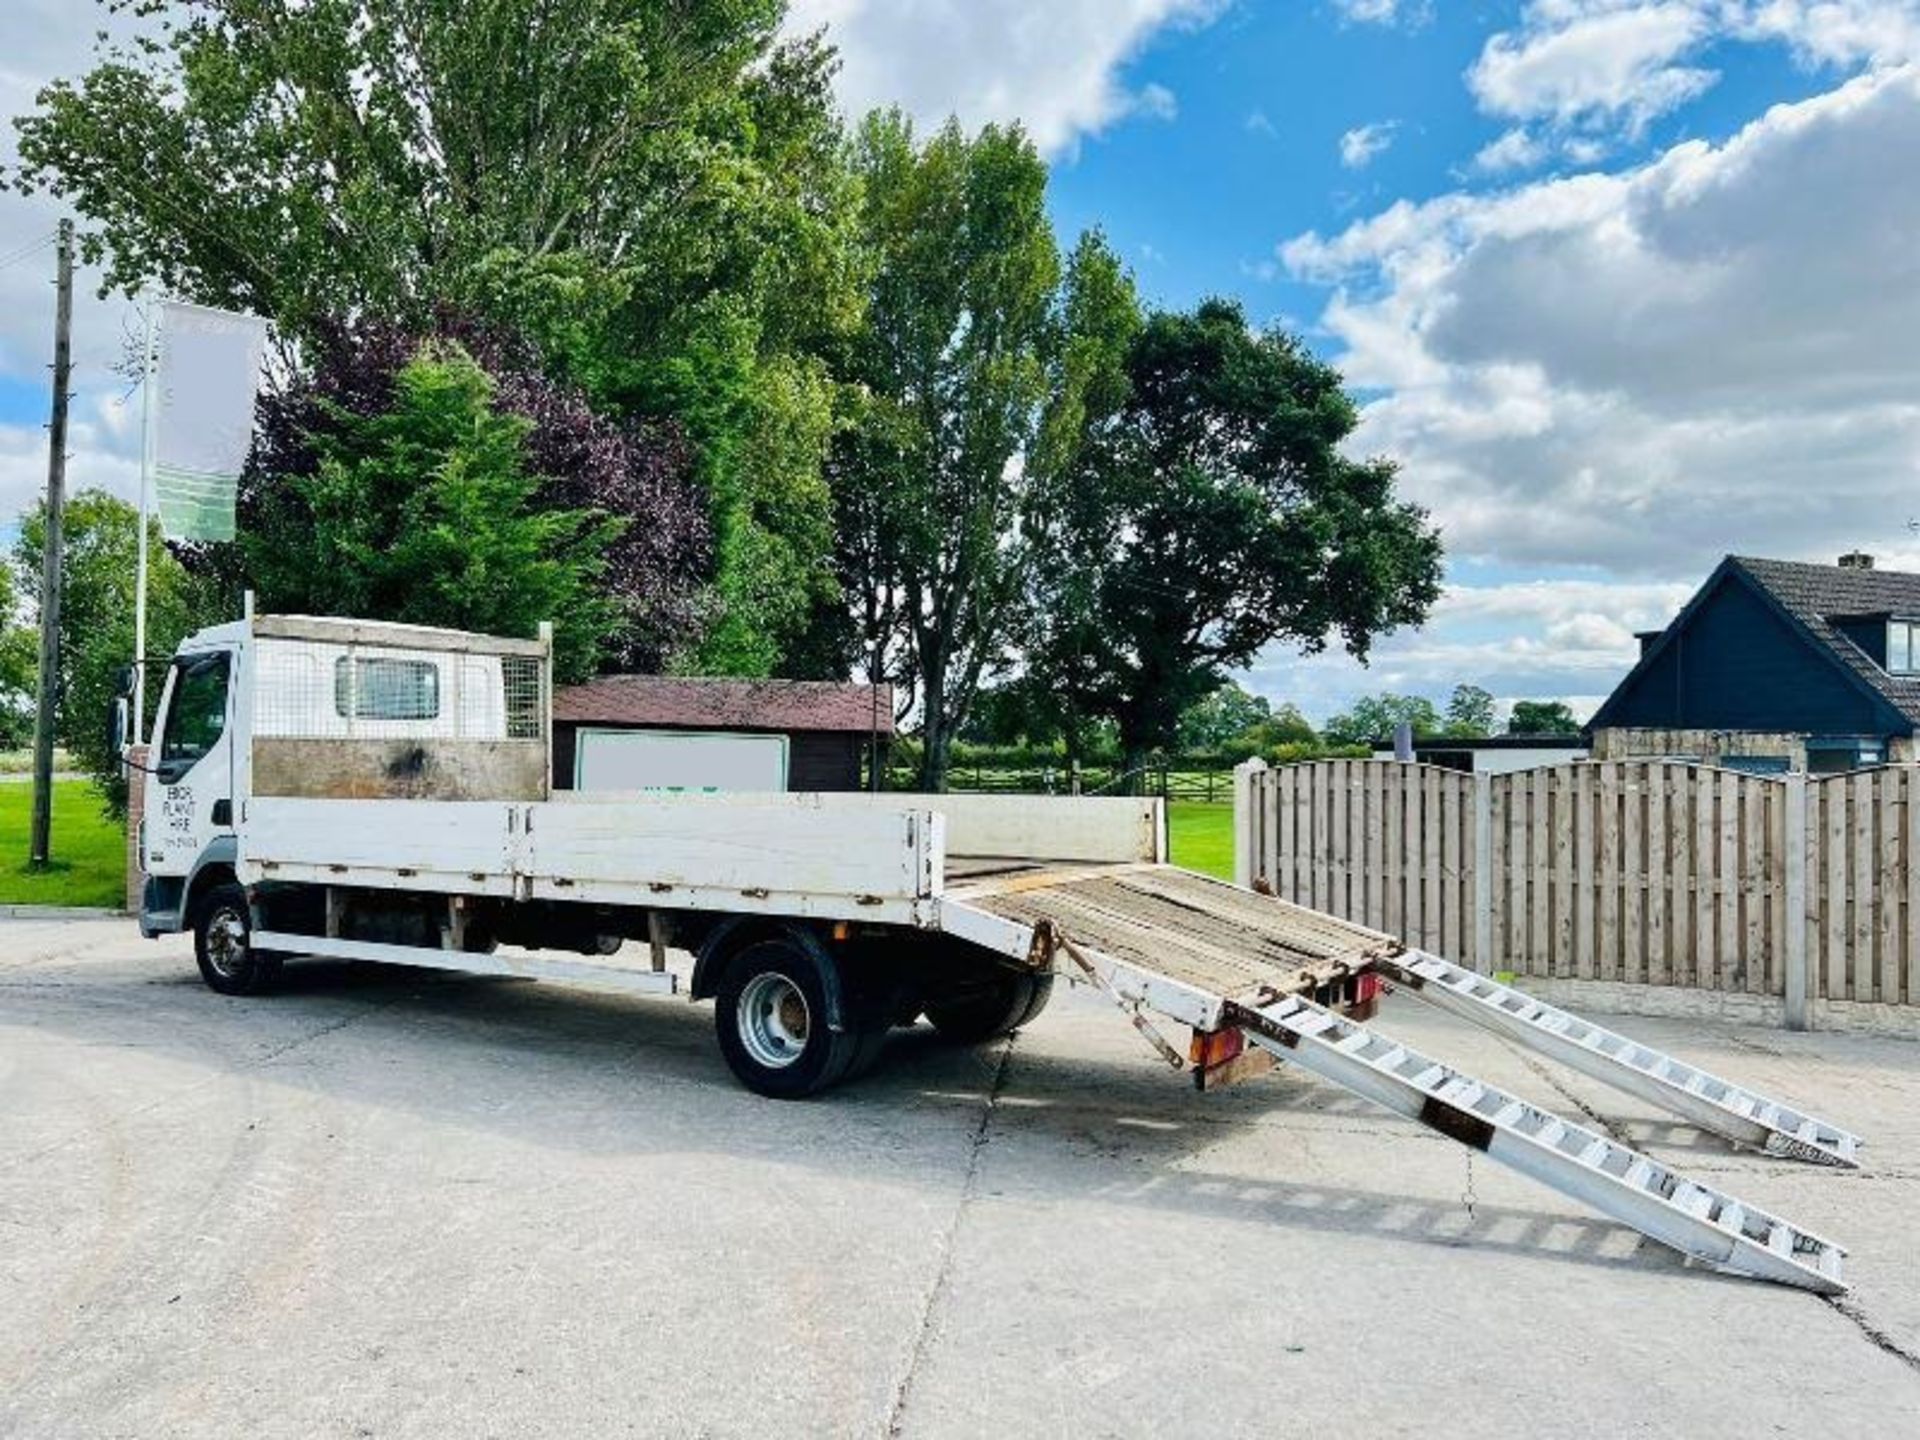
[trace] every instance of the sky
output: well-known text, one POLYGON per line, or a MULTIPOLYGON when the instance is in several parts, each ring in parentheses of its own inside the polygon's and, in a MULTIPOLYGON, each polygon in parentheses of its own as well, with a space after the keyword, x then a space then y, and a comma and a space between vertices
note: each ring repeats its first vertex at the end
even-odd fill
MULTIPOLYGON (((1342 654, 1263 653, 1244 683, 1317 719, 1382 689, 1444 697, 1457 682, 1479 683, 1502 699, 1561 698, 1589 711, 1633 662, 1635 630, 1663 625, 1724 553, 1821 560, 1861 547, 1891 566, 1920 567, 1920 0, 897 0, 794 0, 790 28, 825 27, 844 55, 839 94, 850 112, 897 103, 925 124, 1020 120, 1052 164, 1051 209, 1063 243, 1097 225, 1128 260, 1149 303, 1178 308, 1215 293, 1239 298, 1256 324, 1285 326, 1344 371, 1363 411, 1353 450, 1398 461, 1405 495, 1430 509, 1448 547, 1448 588, 1425 627, 1380 639, 1365 667, 1342 654)), ((0 195, 0 524, 43 484, 50 298, 52 207, 0 195)), ((79 310, 72 483, 133 491, 136 424, 113 366, 137 323, 127 302, 86 297, 79 310)), ((10 0, 26 13, 0 66, 0 113, 19 112, 45 78, 83 65, 97 17, 73 0, 10 0)))

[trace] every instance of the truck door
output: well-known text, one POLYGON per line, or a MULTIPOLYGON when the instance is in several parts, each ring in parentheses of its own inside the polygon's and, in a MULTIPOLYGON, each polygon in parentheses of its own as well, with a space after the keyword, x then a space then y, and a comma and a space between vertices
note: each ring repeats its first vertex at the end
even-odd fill
POLYGON ((230 731, 231 654, 222 651, 178 657, 172 666, 161 705, 160 728, 146 804, 146 869, 154 875, 186 875, 211 839, 232 832, 232 743, 230 731))

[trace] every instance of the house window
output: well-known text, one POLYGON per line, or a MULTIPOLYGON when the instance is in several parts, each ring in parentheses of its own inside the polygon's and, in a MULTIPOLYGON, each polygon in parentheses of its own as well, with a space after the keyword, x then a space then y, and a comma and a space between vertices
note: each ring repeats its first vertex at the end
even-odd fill
POLYGON ((440 714, 438 667, 433 662, 391 658, 362 658, 350 663, 343 655, 335 663, 335 709, 340 717, 386 720, 428 720, 440 714))
POLYGON ((1807 741, 1807 771, 1814 774, 1830 774, 1881 765, 1884 759, 1884 746, 1880 741, 1869 738, 1849 737, 1809 737, 1807 741))
POLYGON ((1892 621, 1888 627, 1887 658, 1886 668, 1890 673, 1901 674, 1920 673, 1920 622, 1908 621, 1892 621))

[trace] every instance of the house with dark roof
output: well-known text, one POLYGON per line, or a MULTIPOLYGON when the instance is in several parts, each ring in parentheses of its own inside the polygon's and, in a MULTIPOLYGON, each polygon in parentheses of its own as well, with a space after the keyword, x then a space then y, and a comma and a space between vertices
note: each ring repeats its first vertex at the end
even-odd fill
POLYGON ((708 790, 853 791, 861 788, 864 763, 877 754, 881 767, 894 732, 892 687, 829 682, 614 675, 555 690, 553 701, 553 784, 561 790, 708 790))
POLYGON ((1853 552, 1832 566, 1729 555, 1664 630, 1642 634, 1639 661, 1592 718, 1587 731, 1595 759, 1676 757, 1765 772, 1827 772, 1915 760, 1915 730, 1920 721, 1920 575, 1876 569, 1870 556, 1853 552))

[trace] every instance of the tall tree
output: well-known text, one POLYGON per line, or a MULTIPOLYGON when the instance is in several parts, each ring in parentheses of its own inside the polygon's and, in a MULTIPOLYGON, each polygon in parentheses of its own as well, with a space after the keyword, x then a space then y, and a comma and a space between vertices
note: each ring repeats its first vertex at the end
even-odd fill
POLYGON ((603 586, 607 551, 621 525, 588 511, 533 507, 545 482, 529 464, 531 421, 496 409, 494 381, 457 345, 427 346, 395 376, 391 407, 370 415, 340 414, 335 424, 312 440, 319 459, 312 473, 284 480, 299 502, 280 513, 299 520, 249 531, 242 541, 262 602, 272 608, 339 612, 531 638, 541 621, 553 621, 556 676, 575 681, 589 677, 621 626, 617 607, 603 586))
POLYGON ((1216 751, 1247 732, 1273 718, 1272 705, 1266 698, 1247 691, 1235 682, 1228 681, 1186 708, 1180 716, 1176 740, 1182 751, 1216 751))
POLYGON ((1189 314, 1154 314, 1129 348, 1127 398, 1110 422, 1095 428, 1055 489, 1038 566, 1049 571, 1077 570, 1083 596, 1053 629, 1035 665, 1077 693, 1085 707, 1115 717, 1131 764, 1173 740, 1181 712, 1269 644, 1286 641, 1311 654, 1337 636, 1351 654, 1364 659, 1375 636, 1422 619, 1438 593, 1440 542, 1423 512, 1395 496, 1395 467, 1386 460, 1354 461, 1342 449, 1358 418, 1337 374, 1283 332, 1254 333, 1237 303, 1211 299, 1189 314))
POLYGON ((1515 702, 1506 728, 1509 735, 1544 736, 1567 736, 1580 734, 1581 724, 1569 706, 1563 701, 1544 701, 1520 700, 1515 702))
MULTIPOLYGON (((65 577, 60 622, 61 635, 56 736, 99 784, 112 811, 124 808, 125 789, 117 756, 108 747, 107 717, 119 674, 133 652, 135 566, 140 522, 136 508, 100 490, 83 490, 67 498, 63 524, 65 577)), ((149 528, 148 654, 165 657, 193 629, 236 617, 239 600, 183 568, 163 543, 156 519, 149 528)), ((47 529, 43 501, 22 516, 14 558, 21 573, 39 575, 47 529)), ((148 716, 154 715, 165 665, 146 666, 148 716)))
POLYGON ((944 790, 950 746, 985 678, 1002 663, 1023 596, 1022 525, 1028 489, 1025 467, 1047 397, 1059 259, 1044 208, 1046 168, 1020 129, 989 126, 970 138, 951 122, 922 145, 900 112, 870 115, 859 134, 855 158, 865 186, 864 227, 875 261, 867 327, 853 354, 861 398, 855 421, 838 446, 834 476, 842 507, 843 559, 858 603, 862 648, 886 666, 891 646, 909 672, 922 723, 921 785, 944 790))
POLYGON ((1357 700, 1349 709, 1330 718, 1322 729, 1322 736, 1328 743, 1346 746, 1363 746, 1390 742, 1401 723, 1408 725, 1416 739, 1432 737, 1441 733, 1443 726, 1442 716, 1432 702, 1424 696, 1408 696, 1387 693, 1357 700))
MULTIPOLYGON (((672 425, 618 423, 592 410, 578 387, 545 375, 528 348, 497 332, 447 320, 428 336, 374 321, 355 325, 318 344, 310 370, 260 404, 254 444, 240 487, 240 526, 248 544, 189 561, 226 575, 236 589, 249 557, 278 574, 278 553, 308 555, 316 522, 311 488, 290 482, 314 477, 327 445, 342 440, 350 428, 394 409, 402 373, 429 345, 456 346, 487 371, 493 412, 525 422, 525 467, 539 478, 533 508, 645 517, 625 524, 605 545, 598 587, 616 608, 618 625, 599 647, 603 662, 625 669, 659 670, 698 627, 703 577, 708 573, 710 530, 684 439, 672 425)), ((300 580, 300 604, 330 611, 346 603, 345 575, 324 569, 300 580)))
POLYGON ((0 556, 0 749, 14 749, 30 742, 34 726, 35 681, 38 665, 36 630, 22 621, 14 569, 8 557, 0 556))
POLYGON ((600 404, 629 417, 675 419, 694 443, 716 537, 706 636, 694 638, 690 663, 752 672, 774 669, 831 581, 830 499, 820 475, 835 395, 826 366, 856 329, 862 296, 851 176, 830 88, 833 53, 817 39, 780 42, 783 0, 337 0, 295 6, 240 0, 134 0, 165 26, 128 46, 108 49, 85 77, 51 84, 19 125, 19 162, 4 178, 19 190, 50 189, 80 212, 82 253, 127 291, 150 282, 203 302, 260 311, 299 345, 324 338, 339 317, 374 315, 419 332, 447 305, 526 332, 600 404))
POLYGON ((1496 702, 1492 694, 1478 685, 1460 684, 1451 693, 1446 712, 1444 726, 1446 735, 1461 738, 1483 738, 1492 735, 1496 702))

